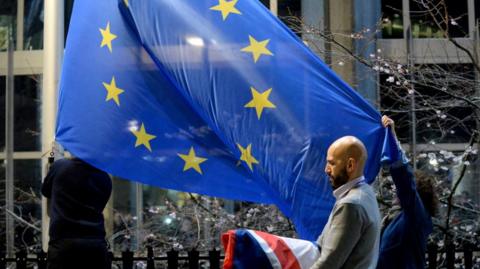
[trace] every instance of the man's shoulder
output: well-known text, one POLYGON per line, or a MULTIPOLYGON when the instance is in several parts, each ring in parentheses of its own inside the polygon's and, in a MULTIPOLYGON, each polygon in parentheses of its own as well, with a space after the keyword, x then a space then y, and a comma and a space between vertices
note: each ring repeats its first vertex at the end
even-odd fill
POLYGON ((65 158, 64 159, 60 159, 55 161, 50 169, 51 169, 53 174, 54 174, 58 177, 62 177, 74 175, 79 174, 77 173, 88 171, 91 167, 79 159, 75 159, 65 158))
POLYGON ((69 168, 72 164, 71 160, 64 158, 56 160, 55 161, 51 166, 49 170, 49 173, 53 173, 57 174, 69 168))
POLYGON ((374 193, 373 189, 370 185, 366 184, 361 185, 351 189, 340 201, 340 203, 346 203, 361 204, 374 200, 376 201, 375 193, 374 193))
POLYGON ((64 158, 62 159, 56 160, 53 165, 53 167, 55 167, 63 169, 67 168, 70 169, 79 169, 94 168, 89 164, 82 160, 77 158, 64 158))
POLYGON ((70 166, 74 164, 73 160, 68 158, 57 159, 53 164, 53 167, 61 167, 70 166))
POLYGON ((332 221, 335 222, 357 222, 362 221, 363 223, 363 219, 365 219, 366 214, 365 210, 360 204, 345 202, 341 203, 337 203, 331 213, 332 215, 332 221))
POLYGON ((377 202, 375 193, 372 187, 367 184, 363 184, 362 186, 359 186, 349 191, 349 193, 340 201, 338 201, 342 204, 352 204, 356 205, 359 209, 369 216, 368 218, 377 222, 379 221, 380 215, 377 202))
POLYGON ((347 200, 342 200, 341 202, 337 203, 337 205, 335 207, 335 211, 342 210, 349 210, 358 211, 362 211, 364 210, 363 206, 359 203, 354 202, 347 200))

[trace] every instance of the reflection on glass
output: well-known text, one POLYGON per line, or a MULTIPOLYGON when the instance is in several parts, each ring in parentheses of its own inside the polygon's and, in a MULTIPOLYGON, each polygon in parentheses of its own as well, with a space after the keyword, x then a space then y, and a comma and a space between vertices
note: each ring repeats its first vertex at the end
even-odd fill
POLYGON ((301 0, 278 0, 278 17, 294 32, 301 38, 301 0))
MULTIPOLYGON (((427 173, 436 175, 438 181, 437 186, 450 189, 459 178, 462 170, 465 163, 463 159, 465 151, 457 151, 437 150, 439 151, 428 152, 424 152, 418 155, 417 167, 421 170, 427 172, 427 173)), ((454 200, 465 208, 479 209, 480 205, 480 182, 477 180, 480 175, 480 160, 477 156, 479 151, 474 149, 472 150, 476 152, 470 156, 466 170, 458 187, 455 193, 454 200)))
MULTIPOLYGON (((1 209, 0 214, 0 242, 2 242, 2 244, 0 244, 0 251, 4 253, 6 250, 5 241, 6 243, 6 218, 5 211, 1 209)), ((5 206, 5 175, 5 163, 3 159, 0 159, 0 183, 2 187, 0 188, 1 192, 0 199, 1 197, 0 204, 1 206, 5 206)))
MULTIPOLYGON (((113 188, 112 192, 113 200, 113 234, 109 241, 113 244, 112 249, 116 251, 125 251, 126 249, 135 250, 137 243, 137 228, 138 220, 137 211, 136 182, 130 181, 117 177, 113 177, 113 188)), ((106 220, 107 223, 110 220, 106 220)))
POLYGON ((396 128, 396 133, 401 143, 407 143, 411 141, 411 133, 410 128, 411 124, 409 111, 410 104, 408 96, 408 92, 403 89, 402 85, 398 85, 390 80, 389 82, 390 74, 380 74, 379 78, 380 90, 379 89, 380 97, 380 102, 381 110, 385 113, 395 121, 396 128))
POLYGON ((65 0, 64 6, 65 8, 64 13, 65 17, 64 26, 64 34, 65 40, 66 40, 68 32, 70 20, 71 18, 73 8, 74 0, 65 0))
MULTIPOLYGON (((40 193, 41 185, 41 161, 38 159, 31 159, 29 160, 14 160, 14 208, 15 206, 14 213, 25 221, 36 227, 41 229, 41 197, 40 193)), ((15 221, 15 247, 18 251, 19 249, 38 250, 41 246, 41 232, 19 221, 15 221)))
POLYGON ((430 22, 425 22, 422 20, 417 20, 419 21, 412 22, 412 37, 417 38, 443 38, 444 36, 444 32, 430 22))
POLYGON ((382 38, 403 38, 403 28, 402 5, 402 1, 388 0, 382 0, 382 12, 383 16, 382 25, 382 38))
POLYGON ((41 91, 40 93, 41 85, 41 75, 28 75, 26 76, 15 76, 14 83, 15 90, 14 101, 14 151, 40 151, 40 121, 41 91))
POLYGON ((24 25, 24 50, 37 50, 43 48, 43 34, 44 14, 43 10, 44 4, 44 0, 30 0, 25 2, 24 25))
POLYGON ((475 1, 474 3, 475 7, 474 6, 475 10, 475 24, 477 28, 477 30, 480 34, 480 3, 479 1, 475 1))
MULTIPOLYGON (((480 183, 478 179, 480 176, 480 158, 478 158, 478 149, 477 152, 477 159, 470 163, 467 167, 467 169, 457 191, 457 195, 461 196, 461 198, 465 198, 460 202, 463 202, 465 206, 472 207, 470 206, 475 205, 476 209, 479 209, 480 205, 480 183)), ((456 178, 460 177, 462 166, 456 166, 452 168, 455 169, 454 173, 456 178)), ((457 197, 457 201, 459 200, 457 197)))
POLYGON ((269 9, 270 7, 270 0, 261 0, 259 1, 269 9))
MULTIPOLYGON (((461 103, 451 106, 452 99, 449 94, 438 89, 443 88, 449 93, 470 98, 475 95, 474 80, 474 70, 472 65, 464 64, 449 64, 439 65, 423 65, 415 68, 422 70, 415 75, 425 81, 423 85, 415 84, 416 100, 416 127, 417 143, 428 143, 432 144, 445 143, 467 143, 470 139, 473 130, 478 130, 473 107, 461 103)), ((380 74, 380 87, 381 109, 387 113, 395 120, 397 133, 402 143, 410 143, 412 138, 411 131, 412 126, 410 117, 411 101, 409 94, 402 85, 389 80, 390 75, 380 74)))
POLYGON ((194 246, 203 249, 209 249, 219 246, 220 234, 232 228, 232 221, 234 217, 234 202, 216 198, 172 190, 161 189, 155 186, 141 185, 141 192, 137 192, 135 188, 136 183, 118 178, 114 178, 113 185, 114 228, 113 237, 109 238, 113 244, 113 250, 117 252, 127 249, 137 250, 137 241, 140 245, 138 249, 144 249, 145 244, 150 244, 157 249, 188 249, 194 246), (141 217, 142 225, 137 230, 137 223, 141 217))
POLYGON ((145 185, 143 188, 143 194, 144 206, 146 210, 155 211, 155 208, 158 207, 164 206, 166 199, 173 200, 171 201, 176 201, 180 198, 177 194, 178 192, 171 190, 166 190, 158 188, 159 187, 149 186, 145 185))
POLYGON ((469 98, 474 97, 475 91, 472 86, 474 79, 474 70, 472 65, 464 64, 440 64, 438 65, 421 65, 423 80, 436 82, 425 83, 428 85, 416 85, 416 91, 418 91, 416 108, 422 111, 417 111, 417 141, 420 143, 468 143, 471 137, 472 131, 476 129, 475 112, 471 106, 460 103, 448 108, 445 107, 453 101, 451 97, 446 93, 438 91, 438 87, 443 87, 450 93, 469 98))
POLYGON ((5 101, 6 95, 5 97, 6 91, 6 77, 4 76, 0 76, 0 151, 4 151, 5 147, 5 109, 6 109, 5 105, 5 101))
POLYGON ((468 36, 469 29, 468 24, 468 0, 445 0, 445 6, 438 4, 434 8, 432 4, 426 7, 415 0, 410 0, 410 16, 412 27, 412 36, 415 38, 443 38, 446 36, 442 29, 448 29, 450 37, 464 37, 468 36), (444 15, 448 13, 448 21, 445 21, 444 15))
POLYGON ((2 0, 0 6, 0 51, 6 51, 8 47, 8 34, 9 30, 13 32, 11 35, 14 40, 14 44, 15 46, 16 28, 16 24, 17 0, 2 0))

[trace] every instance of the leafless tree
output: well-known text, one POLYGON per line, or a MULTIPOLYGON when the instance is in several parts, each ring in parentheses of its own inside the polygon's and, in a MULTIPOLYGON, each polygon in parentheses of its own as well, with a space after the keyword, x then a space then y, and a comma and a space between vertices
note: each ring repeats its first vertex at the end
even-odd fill
MULTIPOLYGON (((400 141, 408 145, 412 143, 412 114, 415 115, 415 130, 417 143, 430 145, 412 152, 410 147, 409 155, 419 168, 435 175, 441 207, 440 214, 435 220, 435 231, 431 238, 441 246, 452 243, 461 244, 468 242, 478 245, 480 229, 480 207, 476 198, 479 193, 469 193, 465 190, 460 192, 458 188, 468 174, 471 179, 473 173, 478 173, 478 167, 473 166, 477 160, 479 140, 478 132, 480 125, 480 84, 479 75, 480 67, 477 53, 479 49, 478 32, 471 38, 471 42, 460 42, 450 34, 453 28, 466 36, 470 34, 457 23, 465 14, 454 17, 449 13, 449 9, 445 0, 416 0, 420 9, 415 11, 415 16, 423 16, 430 19, 443 37, 445 46, 449 43, 458 49, 457 57, 467 57, 467 64, 413 64, 407 58, 402 61, 386 57, 379 48, 367 56, 361 51, 356 50, 340 41, 347 37, 354 41, 361 40, 368 47, 375 47, 380 34, 383 20, 379 21, 375 28, 366 28, 354 34, 334 33, 313 27, 303 22, 302 18, 292 17, 283 18, 306 43, 322 57, 326 58, 333 53, 338 61, 330 63, 332 67, 350 61, 359 63, 378 74, 377 85, 380 98, 375 104, 383 114, 390 115, 397 123, 397 131, 400 141), (465 145, 464 150, 453 152, 442 146, 447 143, 461 143, 465 145)), ((388 176, 379 176, 379 199, 389 208, 395 196, 393 185, 389 183, 388 176)), ((462 62, 457 58, 455 62, 462 62)), ((473 176, 474 181, 479 179, 473 176)))

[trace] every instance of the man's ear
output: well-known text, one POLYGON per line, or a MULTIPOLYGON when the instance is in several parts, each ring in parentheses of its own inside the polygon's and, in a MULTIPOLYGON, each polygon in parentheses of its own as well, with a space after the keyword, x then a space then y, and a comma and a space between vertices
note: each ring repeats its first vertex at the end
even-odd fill
POLYGON ((347 165, 346 163, 347 170, 349 173, 353 173, 355 171, 356 161, 354 158, 348 158, 347 161, 347 165))

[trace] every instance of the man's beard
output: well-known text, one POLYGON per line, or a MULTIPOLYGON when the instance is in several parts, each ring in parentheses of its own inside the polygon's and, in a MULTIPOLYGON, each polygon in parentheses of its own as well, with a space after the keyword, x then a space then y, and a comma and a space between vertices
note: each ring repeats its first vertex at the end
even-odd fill
POLYGON ((331 184, 334 191, 336 189, 348 182, 348 177, 346 167, 344 167, 337 176, 331 178, 331 184))

